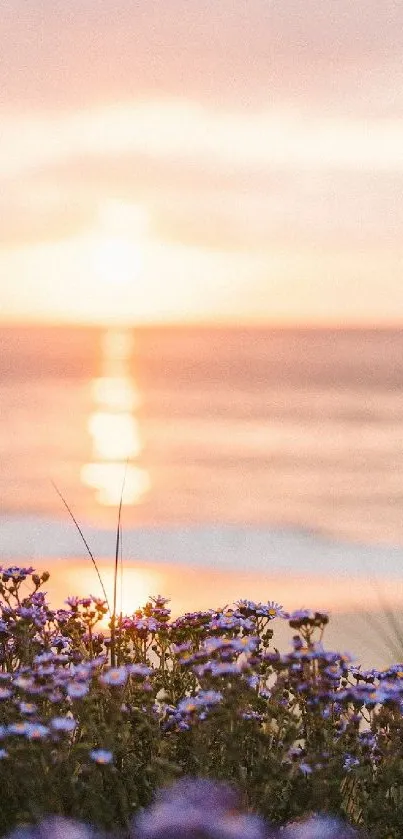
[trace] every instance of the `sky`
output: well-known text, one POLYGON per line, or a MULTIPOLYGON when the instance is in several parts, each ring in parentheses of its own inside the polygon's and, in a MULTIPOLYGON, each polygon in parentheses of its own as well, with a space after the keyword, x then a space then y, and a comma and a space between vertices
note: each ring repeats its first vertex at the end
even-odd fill
POLYGON ((403 3, 394 0, 145 0, 7 0, 0 20, 0 320, 129 323, 207 321, 288 324, 401 324, 403 320, 403 3))

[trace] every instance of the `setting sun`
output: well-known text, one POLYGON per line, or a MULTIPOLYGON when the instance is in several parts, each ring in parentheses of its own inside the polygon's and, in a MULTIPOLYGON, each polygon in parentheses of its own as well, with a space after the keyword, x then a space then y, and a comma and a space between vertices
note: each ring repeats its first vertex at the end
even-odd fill
MULTIPOLYGON (((124 563, 123 582, 119 576, 117 591, 117 610, 124 615, 132 615, 137 608, 144 606, 150 597, 155 595, 162 590, 164 582, 164 573, 156 568, 137 568, 124 563)), ((97 597, 103 597, 103 593, 93 569, 83 565, 69 564, 60 576, 56 573, 52 575, 52 582, 50 589, 55 599, 62 602, 67 597, 66 592, 80 592, 80 596, 87 596, 91 594, 97 597)), ((113 602, 114 574, 111 562, 110 567, 99 567, 103 583, 110 606, 113 602)), ((106 614, 103 623, 106 628, 110 619, 110 614, 106 614)))
POLYGON ((125 293, 132 283, 139 279, 144 266, 144 249, 148 223, 147 213, 140 206, 116 201, 109 201, 100 207, 98 229, 90 236, 89 247, 92 252, 93 264, 93 276, 95 281, 99 281, 99 291, 101 295, 108 293, 108 286, 112 294, 118 295, 125 293))
MULTIPOLYGON (((117 590, 117 606, 118 612, 124 615, 131 615, 138 608, 144 606, 150 597, 154 595, 160 590, 162 582, 162 578, 158 571, 149 569, 140 569, 129 567, 124 567, 123 585, 119 579, 117 590)), ((110 605, 113 601, 113 569, 102 569, 102 577, 110 605)))

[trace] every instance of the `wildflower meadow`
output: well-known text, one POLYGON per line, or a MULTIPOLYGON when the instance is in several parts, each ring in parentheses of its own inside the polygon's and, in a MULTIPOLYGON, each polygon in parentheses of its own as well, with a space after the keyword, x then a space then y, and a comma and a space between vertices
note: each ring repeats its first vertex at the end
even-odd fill
POLYGON ((27 830, 39 837, 70 834, 59 825, 75 825, 70 836, 85 836, 95 830, 147 839, 172 839, 176 837, 257 837, 275 835, 298 839, 357 836, 362 832, 376 839, 393 839, 403 834, 403 664, 383 670, 364 671, 345 655, 324 647, 327 613, 304 610, 287 613, 279 603, 241 600, 230 606, 172 617, 167 599, 156 595, 132 615, 109 614, 107 602, 96 597, 68 598, 63 608, 52 609, 44 590, 50 574, 37 574, 32 567, 0 567, 0 742, 1 835, 27 830), (290 625, 290 650, 281 653, 276 647, 275 626, 281 620, 290 625), (239 805, 232 801, 236 789, 239 805))

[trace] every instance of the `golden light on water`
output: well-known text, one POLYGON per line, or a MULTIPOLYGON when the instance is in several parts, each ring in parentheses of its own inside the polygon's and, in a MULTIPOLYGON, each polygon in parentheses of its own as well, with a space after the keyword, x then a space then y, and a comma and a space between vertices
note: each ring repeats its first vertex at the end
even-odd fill
POLYGON ((131 362, 134 346, 133 336, 130 332, 123 330, 108 330, 104 335, 101 342, 102 362, 102 375, 94 379, 91 384, 91 394, 94 406, 87 423, 91 444, 91 461, 83 465, 81 472, 81 480, 88 487, 94 490, 97 503, 103 506, 118 506, 122 497, 122 503, 126 505, 140 504, 150 488, 150 480, 147 470, 138 462, 144 448, 139 420, 136 413, 143 403, 135 381, 131 373, 131 362))
POLYGON ((141 400, 140 395, 133 382, 127 377, 118 378, 120 377, 110 375, 97 378, 92 381, 91 390, 95 403, 100 404, 108 404, 111 409, 121 410, 125 410, 130 413, 136 411, 141 405, 141 400))
POLYGON ((96 411, 91 415, 88 425, 93 442, 93 452, 104 460, 115 460, 123 461, 128 458, 138 457, 142 450, 138 421, 129 413, 110 413, 106 411, 96 411))
POLYGON ((150 482, 147 471, 139 467, 128 465, 126 471, 120 463, 96 463, 84 465, 81 472, 82 481, 88 486, 96 490, 96 499, 102 506, 118 506, 123 492, 122 503, 126 505, 134 505, 139 504, 150 489, 150 482))

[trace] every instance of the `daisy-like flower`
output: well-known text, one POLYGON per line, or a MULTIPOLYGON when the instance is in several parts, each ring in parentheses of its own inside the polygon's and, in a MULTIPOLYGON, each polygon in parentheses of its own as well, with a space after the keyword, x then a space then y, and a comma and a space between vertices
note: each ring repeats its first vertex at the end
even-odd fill
POLYGON ((97 835, 89 825, 58 816, 51 816, 42 821, 38 824, 34 825, 19 827, 9 835, 8 839, 96 839, 97 835))
POLYGON ((66 599, 65 603, 72 609, 77 609, 80 603, 80 599, 76 596, 71 596, 66 599))
POLYGON ((210 626, 211 631, 238 629, 240 628, 248 631, 254 629, 254 623, 249 619, 240 617, 235 614, 223 614, 212 618, 210 626))
POLYGON ((257 711, 251 710, 247 710, 249 711, 243 711, 239 714, 244 720, 251 721, 256 721, 261 722, 263 718, 261 714, 260 715, 257 711))
POLYGON ((12 692, 9 688, 5 687, 0 687, 0 700, 5 700, 9 698, 12 694, 12 692))
POLYGON ((20 736, 25 736, 28 728, 29 724, 28 722, 19 722, 17 723, 13 723, 8 726, 8 733, 20 736))
POLYGON ((16 581, 21 580, 25 578, 33 573, 35 569, 32 567, 25 567, 11 566, 7 568, 0 567, 0 572, 2 575, 4 581, 11 579, 16 581))
POLYGON ((239 675, 240 669, 236 663, 230 662, 218 662, 212 661, 209 668, 212 676, 219 677, 229 675, 239 675))
POLYGON ((111 686, 121 686, 125 684, 128 676, 126 667, 123 666, 119 667, 111 668, 100 676, 100 680, 103 684, 111 686))
POLYGON ((37 705, 34 703, 21 702, 19 703, 20 713, 30 715, 36 713, 37 709, 37 705))
POLYGON ((38 723, 27 723, 27 728, 25 734, 26 737, 31 740, 37 740, 41 739, 45 737, 49 734, 49 729, 48 727, 38 723))
POLYGON ((344 757, 343 768, 348 772, 352 770, 355 767, 360 765, 360 762, 358 758, 350 754, 346 754, 344 757))
POLYGON ((90 751, 89 755, 92 761, 96 763, 101 765, 105 765, 110 764, 113 760, 113 755, 110 751, 102 749, 95 749, 90 751))
POLYGON ((77 726, 77 722, 74 718, 70 717, 62 717, 58 716, 53 718, 50 722, 51 727, 54 731, 63 732, 70 732, 74 730, 77 726))
POLYGON ((39 665, 41 665, 46 664, 54 660, 54 659, 58 657, 51 651, 46 651, 35 656, 34 659, 34 664, 39 665))
POLYGON ((232 639, 213 636, 206 639, 204 643, 201 647, 201 653, 206 653, 210 655, 215 652, 229 648, 232 649, 236 639, 232 639))
POLYGON ((180 713, 188 714, 197 711, 199 706, 197 699, 198 698, 190 697, 181 700, 178 704, 177 708, 180 713))
POLYGON ((257 817, 243 814, 240 810, 236 794, 227 786, 203 780, 184 779, 160 793, 155 803, 136 818, 131 835, 140 839, 171 839, 176 836, 185 839, 263 839, 268 834, 264 822, 257 817))
POLYGON ((271 618, 278 617, 283 617, 284 615, 283 606, 275 601, 270 601, 265 604, 259 604, 259 609, 258 614, 262 614, 271 618), (264 611, 260 611, 261 608, 264 611))
POLYGON ((294 823, 287 826, 284 831, 284 839, 352 839, 358 835, 352 828, 335 818, 319 815, 311 818, 304 822, 294 823))
POLYGON ((274 601, 269 601, 266 603, 258 603, 248 600, 239 600, 235 604, 242 613, 252 615, 252 614, 261 617, 266 617, 270 619, 277 617, 283 617, 284 614, 282 605, 274 601))
POLYGON ((260 639, 258 636, 246 636, 246 635, 239 638, 233 639, 231 641, 233 649, 237 651, 246 652, 251 652, 256 649, 259 643, 260 639))
POLYGON ((34 684, 33 679, 27 676, 21 675, 14 680, 14 685, 21 689, 28 691, 32 688, 34 684))
POLYGON ((197 695, 197 700, 198 704, 205 706, 210 706, 218 704, 222 701, 223 695, 220 691, 208 690, 200 690, 197 695))
POLYGON ((67 686, 67 693, 72 699, 81 698, 85 696, 89 692, 89 687, 87 683, 83 682, 70 682, 67 686))
POLYGON ((146 677, 152 675, 153 671, 150 667, 144 664, 140 663, 133 663, 135 664, 130 664, 126 666, 127 673, 133 676, 138 677, 146 677))
POLYGON ((329 615, 325 612, 314 611, 309 609, 300 609, 290 613, 284 613, 284 617, 288 620, 291 627, 298 629, 303 626, 322 627, 326 625, 329 621, 329 615))

